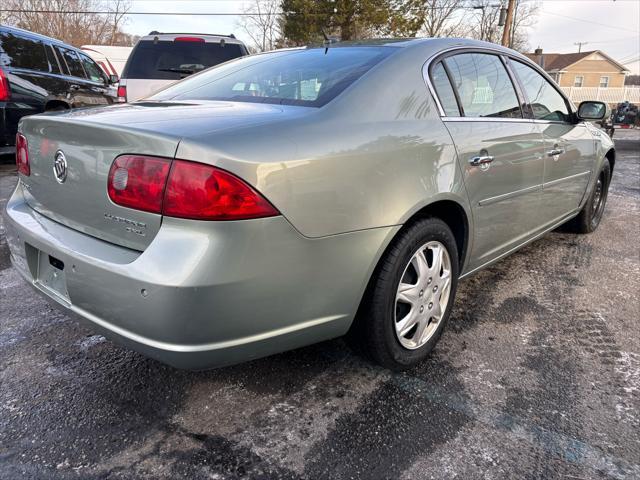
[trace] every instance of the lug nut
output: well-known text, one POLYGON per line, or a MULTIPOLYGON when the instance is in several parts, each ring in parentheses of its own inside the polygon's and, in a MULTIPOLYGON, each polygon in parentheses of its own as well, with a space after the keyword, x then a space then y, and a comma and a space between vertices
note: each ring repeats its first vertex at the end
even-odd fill
POLYGON ((433 303, 431 301, 428 306, 429 310, 430 309, 433 307, 433 303))
POLYGON ((424 292, 422 289, 419 293, 419 297, 422 297, 424 293, 424 292))
POLYGON ((420 313, 423 313, 424 310, 424 306, 421 306, 420 309, 420 313))
POLYGON ((439 287, 435 286, 434 285, 433 290, 434 293, 437 292, 438 288, 439 287))

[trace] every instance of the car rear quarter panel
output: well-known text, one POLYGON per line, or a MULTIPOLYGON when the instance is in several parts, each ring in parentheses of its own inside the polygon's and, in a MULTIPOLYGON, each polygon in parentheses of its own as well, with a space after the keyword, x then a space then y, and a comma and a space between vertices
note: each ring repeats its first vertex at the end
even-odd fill
POLYGON ((237 174, 254 186, 274 204, 299 232, 308 237, 319 237, 404 223, 416 212, 428 204, 441 199, 456 201, 469 211, 454 146, 422 78, 422 65, 428 57, 428 51, 408 48, 391 56, 350 87, 331 103, 320 109, 309 108, 308 114, 291 119, 284 118, 265 127, 241 129, 219 135, 196 136, 182 140, 175 155, 179 158, 209 162, 237 174))
POLYGON ((595 152, 593 169, 586 189, 580 204, 581 209, 587 201, 596 183, 600 170, 607 159, 607 155, 612 149, 615 153, 615 146, 614 142, 608 134, 588 121, 584 123, 587 129, 593 137, 594 141, 594 148, 595 152))

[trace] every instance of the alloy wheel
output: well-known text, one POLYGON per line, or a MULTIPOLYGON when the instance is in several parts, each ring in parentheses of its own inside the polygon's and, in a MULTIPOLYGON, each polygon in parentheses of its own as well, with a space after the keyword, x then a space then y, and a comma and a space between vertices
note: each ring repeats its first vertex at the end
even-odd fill
POLYGON ((451 290, 451 260, 445 246, 437 241, 431 241, 419 248, 414 254, 406 266, 400 280, 396 293, 394 323, 396 336, 401 345, 408 349, 417 349, 424 345, 432 337, 444 315, 447 307, 451 290))

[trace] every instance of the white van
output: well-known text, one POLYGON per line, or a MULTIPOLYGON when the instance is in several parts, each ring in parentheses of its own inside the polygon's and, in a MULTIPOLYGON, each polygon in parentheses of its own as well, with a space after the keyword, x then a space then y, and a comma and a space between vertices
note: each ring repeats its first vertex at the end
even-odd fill
POLYGON ((121 77, 123 71, 128 58, 134 47, 118 46, 90 45, 85 45, 80 48, 95 61, 109 76, 114 75, 121 77))
POLYGON ((227 36, 221 35, 179 33, 162 33, 154 31, 139 40, 130 55, 120 79, 118 90, 119 101, 127 101, 131 102, 146 97, 171 84, 185 77, 213 66, 248 54, 246 46, 232 35, 227 36))

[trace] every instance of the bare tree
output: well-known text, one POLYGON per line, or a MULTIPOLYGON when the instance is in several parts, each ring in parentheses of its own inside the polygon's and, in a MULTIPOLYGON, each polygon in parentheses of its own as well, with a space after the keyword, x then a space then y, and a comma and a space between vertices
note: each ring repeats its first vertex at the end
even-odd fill
MULTIPOLYGON (((495 43, 501 43, 503 27, 498 25, 500 14, 500 4, 495 2, 495 0, 477 0, 472 5, 474 8, 469 27, 468 34, 472 37, 477 39, 495 43)), ((539 2, 530 0, 516 0, 515 12, 509 46, 517 50, 523 51, 528 49, 528 33, 527 29, 532 26, 537 20, 537 16, 539 9, 539 2)))
POLYGON ((540 3, 537 1, 517 0, 516 3, 514 20, 510 42, 510 47, 516 50, 523 52, 529 50, 528 35, 528 29, 534 26, 537 21, 540 8, 540 3))
POLYGON ((238 22, 238 26, 244 30, 251 40, 255 49, 259 51, 268 51, 274 49, 281 37, 281 28, 280 0, 254 0, 253 4, 246 7, 244 11, 247 15, 241 16, 238 22))
POLYGON ((121 27, 125 16, 131 7, 131 0, 115 0, 114 3, 108 3, 109 16, 111 25, 111 32, 109 44, 114 45, 119 44, 119 35, 121 33, 121 27))
POLYGON ((498 22, 500 13, 500 6, 495 4, 494 0, 479 0, 473 4, 473 13, 469 31, 470 36, 476 39, 495 43, 499 43, 501 37, 502 29, 498 26, 498 22))
POLYGON ((422 18, 420 34, 430 37, 447 37, 458 36, 462 34, 462 25, 465 19, 464 7, 466 3, 465 0, 419 0, 415 6, 422 18))
POLYGON ((111 2, 101 2, 97 0, 3 0, 6 10, 15 10, 6 14, 5 22, 38 33, 50 36, 70 44, 78 46, 85 44, 115 44, 130 41, 130 37, 121 30, 124 18, 131 5, 131 0, 116 0, 115 4, 111 2), (90 13, 102 11, 106 12, 104 14, 90 13))

